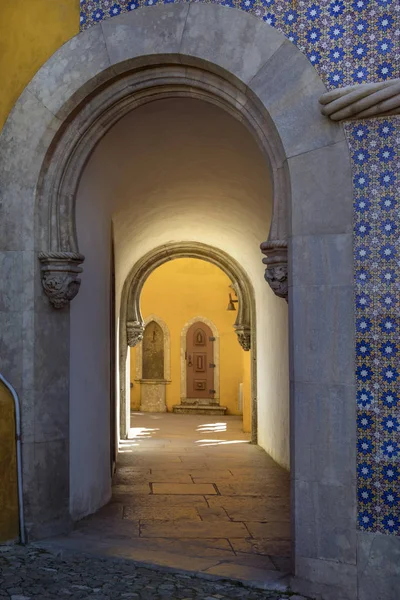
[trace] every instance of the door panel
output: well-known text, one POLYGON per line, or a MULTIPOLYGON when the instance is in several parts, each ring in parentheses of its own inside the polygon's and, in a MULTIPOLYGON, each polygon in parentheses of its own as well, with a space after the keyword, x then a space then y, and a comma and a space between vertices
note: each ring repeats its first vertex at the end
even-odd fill
POLYGON ((201 322, 197 322, 192 325, 187 332, 186 345, 187 398, 206 399, 212 399, 214 396, 214 370, 213 361, 214 355, 212 331, 207 325, 201 322))

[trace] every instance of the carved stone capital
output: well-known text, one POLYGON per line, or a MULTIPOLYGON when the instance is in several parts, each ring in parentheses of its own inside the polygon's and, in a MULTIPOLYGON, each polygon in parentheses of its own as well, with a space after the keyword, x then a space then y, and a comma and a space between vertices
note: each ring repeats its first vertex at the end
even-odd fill
POLYGON ((39 258, 41 265, 41 277, 43 289, 48 297, 51 304, 57 309, 65 307, 78 293, 81 281, 78 276, 83 270, 79 265, 83 262, 85 257, 81 254, 73 252, 39 252, 39 258))
POLYGON ((287 248, 287 242, 284 240, 273 240, 262 243, 260 247, 262 252, 267 257, 262 260, 266 267, 264 277, 274 293, 279 297, 284 298, 287 302, 288 298, 288 271, 287 248))
POLYGON ((138 343, 142 341, 144 333, 145 328, 144 324, 138 321, 128 321, 126 325, 127 336, 127 340, 128 346, 133 347, 137 345, 138 343))
POLYGON ((336 89, 325 93, 320 97, 321 110, 322 114, 334 121, 348 120, 387 116, 400 114, 400 79, 393 79, 380 82, 359 84, 336 89))
POLYGON ((238 338, 239 343, 243 350, 248 351, 251 349, 251 332, 249 328, 244 326, 235 326, 235 331, 238 338))

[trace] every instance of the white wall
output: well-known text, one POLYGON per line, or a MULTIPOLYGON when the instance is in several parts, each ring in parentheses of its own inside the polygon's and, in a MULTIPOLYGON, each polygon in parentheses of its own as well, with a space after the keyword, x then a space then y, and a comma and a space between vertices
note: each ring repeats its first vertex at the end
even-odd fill
POLYGON ((100 197, 98 203, 94 203, 91 194, 87 192, 87 184, 92 189, 92 183, 86 179, 81 186, 77 206, 77 230, 81 253, 85 254, 84 271, 80 291, 71 304, 70 372, 70 508, 72 516, 76 519, 93 512, 109 500, 111 493, 110 466, 110 274, 111 226, 108 208, 100 197))
MULTIPOLYGON (((88 164, 82 179, 78 195, 78 237, 81 251, 86 254, 84 283, 78 296, 72 303, 72 349, 82 344, 78 353, 71 363, 71 415, 74 423, 78 416, 77 408, 84 397, 88 418, 75 427, 86 428, 96 407, 103 406, 108 390, 107 375, 100 372, 107 369, 109 350, 104 341, 108 340, 107 303, 105 296, 108 278, 108 213, 112 213, 114 226, 117 308, 125 278, 136 261, 154 247, 173 241, 198 241, 220 248, 237 260, 246 270, 255 288, 257 311, 259 443, 282 465, 289 466, 289 430, 288 407, 289 387, 287 337, 287 307, 284 301, 275 297, 264 280, 259 244, 268 237, 272 203, 272 187, 267 165, 257 145, 243 125, 217 107, 192 99, 160 100, 138 109, 119 122, 100 143, 88 164)), ((72 473, 73 493, 79 499, 82 490, 89 487, 80 473, 72 473)), ((102 408, 99 444, 103 445, 106 415, 102 408)), ((77 469, 78 453, 70 469, 77 469)), ((96 434, 94 425, 90 425, 91 437, 96 434)), ((99 456, 95 468, 100 469, 101 461, 99 456)), ((96 464, 92 455, 87 464, 96 464)), ((100 455, 107 453, 105 445, 100 455)))

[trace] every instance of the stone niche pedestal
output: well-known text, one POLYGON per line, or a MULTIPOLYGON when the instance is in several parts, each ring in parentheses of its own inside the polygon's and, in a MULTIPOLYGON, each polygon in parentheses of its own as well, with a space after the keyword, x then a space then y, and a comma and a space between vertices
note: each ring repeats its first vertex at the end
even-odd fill
POLYGON ((167 412, 166 401, 166 386, 168 382, 163 379, 140 379, 140 412, 167 412))
POLYGON ((173 412, 181 414, 213 415, 224 415, 227 409, 226 407, 220 405, 216 400, 198 399, 185 399, 181 398, 181 404, 173 406, 173 412))

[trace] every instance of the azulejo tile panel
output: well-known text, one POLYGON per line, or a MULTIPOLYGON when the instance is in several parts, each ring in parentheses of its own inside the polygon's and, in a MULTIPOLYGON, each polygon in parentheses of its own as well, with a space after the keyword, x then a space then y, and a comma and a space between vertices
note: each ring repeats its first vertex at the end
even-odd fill
MULTIPOLYGON (((400 221, 400 117, 346 123, 345 128, 352 158, 354 193, 354 231, 356 343, 356 355, 358 450, 358 523, 361 530, 400 535, 400 264, 399 243, 400 221)), ((395 0, 322 0, 314 2, 299 0, 215 0, 221 5, 246 11, 280 30, 308 57, 329 89, 366 82, 379 81, 400 77, 400 4, 395 0)), ((81 0, 81 30, 85 29, 105 19, 143 7, 180 0, 81 0)))

